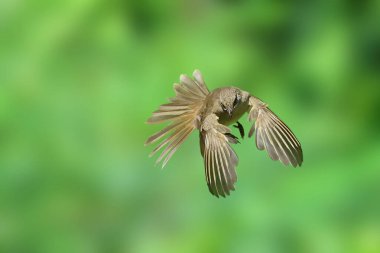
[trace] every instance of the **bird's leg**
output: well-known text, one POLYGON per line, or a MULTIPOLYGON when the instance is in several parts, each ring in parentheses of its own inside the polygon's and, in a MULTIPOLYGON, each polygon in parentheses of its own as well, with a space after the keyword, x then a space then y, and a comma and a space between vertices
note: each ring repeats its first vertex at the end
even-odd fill
POLYGON ((238 139, 239 138, 234 135, 230 133, 224 133, 224 134, 227 138, 229 142, 235 144, 240 143, 238 140, 238 139))
POLYGON ((236 125, 233 125, 234 127, 239 129, 240 134, 242 138, 243 139, 244 139, 244 135, 245 135, 243 126, 242 126, 240 122, 238 122, 237 120, 236 125))

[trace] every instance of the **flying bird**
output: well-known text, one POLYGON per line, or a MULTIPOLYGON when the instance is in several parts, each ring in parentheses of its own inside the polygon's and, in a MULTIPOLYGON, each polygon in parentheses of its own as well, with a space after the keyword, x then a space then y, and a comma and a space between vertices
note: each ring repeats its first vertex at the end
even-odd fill
POLYGON ((272 160, 280 160, 284 165, 301 166, 303 159, 303 154, 300 142, 286 124, 275 114, 271 111, 266 103, 245 91, 233 86, 218 88, 210 92, 199 70, 195 70, 192 79, 185 75, 180 75, 180 82, 174 84, 175 97, 169 99, 169 103, 161 105, 146 122, 152 124, 170 121, 171 123, 163 129, 149 137, 145 145, 151 144, 165 137, 149 156, 152 156, 159 151, 164 148, 156 163, 162 162, 163 168, 173 155, 190 134, 195 130, 199 130, 200 146, 200 151, 204 161, 205 176, 209 191, 216 197, 229 195, 235 189, 234 185, 237 180, 236 168, 238 164, 238 158, 231 145, 239 143, 238 137, 232 134, 231 130, 228 126, 235 123, 234 127, 238 128, 243 140, 245 133, 243 126, 238 121, 243 114, 248 113, 248 119, 252 124, 248 134, 248 138, 255 134, 256 147, 260 150, 266 150, 272 160))

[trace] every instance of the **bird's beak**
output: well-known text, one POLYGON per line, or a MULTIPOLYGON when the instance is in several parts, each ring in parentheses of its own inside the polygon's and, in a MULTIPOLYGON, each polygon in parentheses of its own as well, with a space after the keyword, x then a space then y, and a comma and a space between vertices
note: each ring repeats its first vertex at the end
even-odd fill
POLYGON ((232 116, 232 110, 231 109, 227 109, 228 114, 231 119, 232 116))

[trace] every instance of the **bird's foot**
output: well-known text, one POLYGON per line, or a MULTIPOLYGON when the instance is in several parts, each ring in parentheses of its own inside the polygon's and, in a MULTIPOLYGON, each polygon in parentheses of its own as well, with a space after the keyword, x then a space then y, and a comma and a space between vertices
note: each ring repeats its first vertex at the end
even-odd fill
POLYGON ((238 139, 239 138, 234 135, 230 133, 226 133, 224 134, 228 139, 228 141, 235 144, 240 143, 238 140, 238 139))
POLYGON ((240 122, 238 122, 237 120, 236 125, 232 125, 236 128, 238 128, 242 139, 244 139, 244 135, 245 135, 243 126, 242 126, 240 122))

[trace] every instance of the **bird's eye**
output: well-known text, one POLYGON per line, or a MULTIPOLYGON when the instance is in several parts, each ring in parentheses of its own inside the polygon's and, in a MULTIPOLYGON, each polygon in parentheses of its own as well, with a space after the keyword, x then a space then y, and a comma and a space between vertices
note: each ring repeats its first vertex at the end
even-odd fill
POLYGON ((237 96, 236 96, 233 103, 233 105, 234 109, 237 105, 239 101, 239 97, 237 96))
POLYGON ((221 103, 221 106, 224 112, 225 111, 227 110, 224 104, 221 103))

